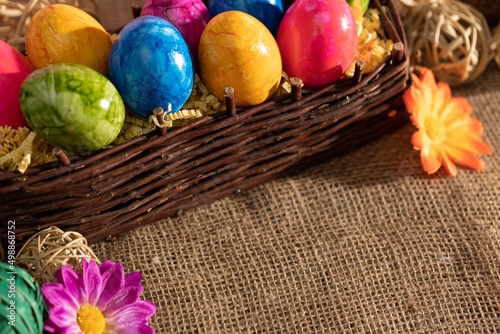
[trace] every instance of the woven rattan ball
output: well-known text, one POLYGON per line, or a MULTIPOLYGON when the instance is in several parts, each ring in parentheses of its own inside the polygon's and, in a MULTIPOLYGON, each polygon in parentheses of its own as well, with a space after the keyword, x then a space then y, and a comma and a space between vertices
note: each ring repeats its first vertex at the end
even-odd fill
POLYGON ((56 227, 52 226, 32 236, 21 249, 16 258, 16 265, 26 270, 36 279, 42 284, 56 282, 55 274, 58 269, 67 263, 78 272, 82 271, 82 259, 94 260, 98 263, 100 263, 96 256, 88 245, 86 239, 80 234, 76 232, 65 232, 56 227))
POLYGON ((46 307, 37 281, 34 281, 32 277, 26 272, 17 267, 12 266, 8 263, 0 262, 0 333, 5 334, 24 334, 28 333, 39 334, 43 333, 44 315, 46 307))
POLYGON ((498 66, 500 67, 500 24, 494 29, 493 34, 494 43, 496 47, 495 56, 495 60, 498 66))
POLYGON ((488 64, 492 60, 494 53, 491 32, 483 15, 477 10, 469 5, 456 0, 400 0, 409 10, 404 19, 404 23, 411 55, 412 65, 417 67, 422 66, 430 68, 438 79, 454 86, 472 81, 482 74, 488 64))

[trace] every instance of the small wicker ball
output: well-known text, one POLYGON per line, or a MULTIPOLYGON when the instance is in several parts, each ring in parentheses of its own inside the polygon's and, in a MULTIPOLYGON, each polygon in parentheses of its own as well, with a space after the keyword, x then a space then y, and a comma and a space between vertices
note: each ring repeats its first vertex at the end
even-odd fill
POLYGON ((407 8, 404 19, 404 23, 410 52, 412 65, 418 68, 422 66, 431 69, 438 80, 443 81, 454 86, 472 81, 482 74, 493 57, 494 53, 490 29, 483 15, 477 10, 469 5, 456 0, 400 0, 407 8))
POLYGON ((496 49, 495 55, 494 57, 497 64, 500 68, 500 24, 494 29, 493 33, 494 45, 496 49))
POLYGON ((95 260, 99 265, 100 262, 87 243, 87 240, 80 234, 76 232, 65 232, 54 226, 53 226, 33 235, 20 250, 16 258, 16 265, 28 271, 40 284, 56 282, 55 274, 59 268, 67 264, 78 272, 82 272, 82 259, 95 260))
POLYGON ((2 293, 0 300, 0 332, 3 334, 21 334, 30 333, 39 334, 43 333, 44 313, 46 306, 43 300, 39 285, 28 273, 21 269, 4 262, 0 262, 0 290, 2 293))

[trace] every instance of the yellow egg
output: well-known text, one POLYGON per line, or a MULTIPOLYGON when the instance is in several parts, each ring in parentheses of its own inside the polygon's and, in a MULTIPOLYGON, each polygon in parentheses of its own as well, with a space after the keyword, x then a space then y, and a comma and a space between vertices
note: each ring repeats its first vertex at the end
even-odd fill
POLYGON ((112 44, 110 37, 102 26, 90 15, 75 7, 57 4, 44 7, 34 15, 28 27, 26 38, 26 50, 29 60, 36 69, 55 63, 72 63, 84 65, 94 69, 102 74, 107 76, 108 59, 112 44))
POLYGON ((224 99, 224 88, 230 86, 234 89, 236 105, 240 107, 252 106, 263 102, 275 93, 280 83, 282 71, 282 61, 276 41, 267 28, 259 21, 250 15, 237 11, 228 11, 218 15, 209 22, 202 33, 199 46, 199 59, 202 78, 215 96, 222 100, 224 99))

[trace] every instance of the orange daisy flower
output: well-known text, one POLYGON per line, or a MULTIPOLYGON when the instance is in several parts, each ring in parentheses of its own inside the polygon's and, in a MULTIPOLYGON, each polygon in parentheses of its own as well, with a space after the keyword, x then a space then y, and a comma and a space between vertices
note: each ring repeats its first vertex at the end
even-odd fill
POLYGON ((449 175, 456 176, 456 164, 475 170, 484 170, 484 163, 476 155, 493 153, 491 149, 481 138, 483 131, 482 123, 477 119, 470 116, 473 109, 472 105, 463 97, 451 97, 451 90, 449 85, 443 82, 436 82, 432 71, 426 68, 421 68, 421 78, 412 73, 414 83, 403 95, 403 99, 412 121, 418 129, 413 135, 411 141, 414 148, 421 151, 421 160, 424 170, 429 174, 435 173, 442 165, 449 175))

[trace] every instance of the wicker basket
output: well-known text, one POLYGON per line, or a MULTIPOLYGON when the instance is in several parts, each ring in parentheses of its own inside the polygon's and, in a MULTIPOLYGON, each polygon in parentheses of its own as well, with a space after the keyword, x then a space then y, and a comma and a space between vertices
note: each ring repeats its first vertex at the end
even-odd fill
MULTIPOLYGON (((20 180, 17 172, 0 172, 0 208, 2 225, 9 220, 16 220, 16 236, 20 244, 38 230, 54 225, 63 229, 80 232, 92 243, 111 238, 130 230, 202 205, 322 162, 398 128, 407 121, 408 115, 404 109, 401 95, 410 83, 408 54, 403 27, 393 2, 388 0, 383 9, 379 0, 372 0, 372 4, 379 9, 384 28, 395 44, 393 54, 370 74, 362 75, 359 65, 353 79, 343 79, 320 90, 301 90, 297 84, 291 94, 281 96, 255 107, 221 113, 201 118, 186 126, 174 129, 153 138, 151 133, 134 139, 120 146, 86 155, 77 155, 45 165, 29 168, 24 174, 30 177, 20 180)), ((6 229, 2 229, 2 238, 6 237, 6 229)))

